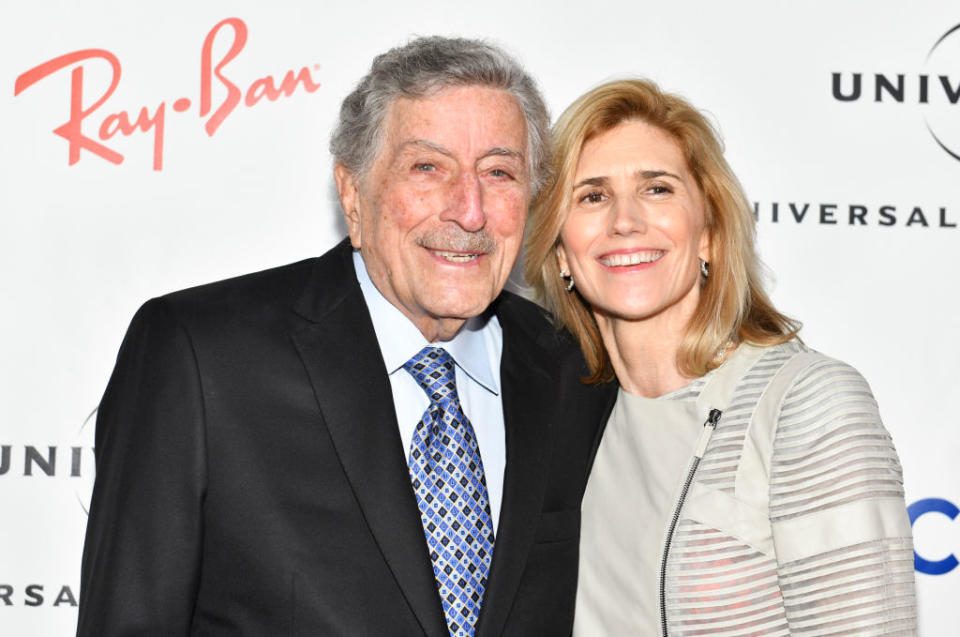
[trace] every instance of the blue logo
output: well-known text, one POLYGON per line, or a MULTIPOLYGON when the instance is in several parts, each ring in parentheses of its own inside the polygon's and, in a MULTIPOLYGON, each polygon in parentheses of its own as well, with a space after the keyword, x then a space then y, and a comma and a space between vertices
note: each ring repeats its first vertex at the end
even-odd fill
MULTIPOLYGON (((960 509, 949 501, 937 498, 928 498, 919 500, 911 504, 907 509, 911 524, 915 523, 918 518, 927 513, 941 513, 954 521, 960 513, 960 509)), ((951 554, 942 560, 932 561, 923 558, 914 550, 915 570, 930 575, 942 575, 955 569, 960 563, 955 555, 951 554)))

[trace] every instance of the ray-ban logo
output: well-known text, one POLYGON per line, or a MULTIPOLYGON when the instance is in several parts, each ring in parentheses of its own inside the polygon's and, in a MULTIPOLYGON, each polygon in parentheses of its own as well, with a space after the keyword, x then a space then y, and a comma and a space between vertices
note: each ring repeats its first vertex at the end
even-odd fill
MULTIPOLYGON (((107 102, 119 86, 122 70, 120 59, 109 50, 93 48, 75 51, 58 56, 23 72, 15 81, 14 95, 18 96, 35 84, 69 69, 69 118, 52 131, 68 142, 68 164, 73 165, 86 156, 95 156, 115 164, 123 163, 124 155, 108 144, 118 136, 127 137, 139 132, 153 134, 153 169, 159 171, 163 168, 164 138, 170 112, 187 115, 192 111, 203 121, 206 133, 212 137, 225 120, 241 105, 250 108, 265 100, 271 102, 298 92, 313 93, 321 86, 312 73, 319 70, 319 65, 305 66, 276 75, 268 75, 248 81, 244 91, 227 67, 241 52, 247 40, 248 32, 246 24, 238 18, 226 18, 213 27, 203 41, 200 58, 199 96, 184 96, 161 101, 156 105, 104 113, 107 102), (93 86, 85 75, 91 75, 93 65, 107 68, 109 81, 93 86), (214 45, 222 31, 227 38, 232 37, 229 48, 222 57, 214 58, 214 45)), ((195 80, 190 78, 187 85, 196 86, 195 80)))

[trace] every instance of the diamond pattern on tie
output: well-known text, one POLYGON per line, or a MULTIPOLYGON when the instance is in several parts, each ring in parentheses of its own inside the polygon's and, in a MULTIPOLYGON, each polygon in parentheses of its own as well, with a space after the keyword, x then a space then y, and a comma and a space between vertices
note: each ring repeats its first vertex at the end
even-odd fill
POLYGON ((452 636, 473 636, 482 603, 493 552, 494 537, 485 478, 477 441, 472 427, 462 410, 456 388, 453 361, 444 348, 426 347, 404 365, 431 400, 413 436, 408 464, 411 478, 449 631, 452 636))

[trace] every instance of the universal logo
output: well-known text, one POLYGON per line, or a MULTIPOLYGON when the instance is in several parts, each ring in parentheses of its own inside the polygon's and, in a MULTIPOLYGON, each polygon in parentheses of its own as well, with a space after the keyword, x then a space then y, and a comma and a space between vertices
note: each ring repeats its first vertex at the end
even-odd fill
POLYGON ((74 592, 75 586, 61 584, 54 586, 46 586, 42 584, 31 584, 18 588, 13 585, 0 583, 0 605, 7 606, 41 607, 46 606, 58 607, 62 606, 69 607, 78 607, 77 597, 74 592))
POLYGON ((885 227, 900 226, 908 228, 957 229, 960 217, 955 217, 948 208, 941 206, 879 204, 867 205, 860 203, 831 203, 804 201, 774 201, 762 202, 756 201, 752 203, 755 220, 777 224, 797 224, 829 226, 846 226, 861 227, 870 226, 885 227))
POLYGON ((960 161, 960 79, 956 69, 960 64, 960 23, 942 34, 928 51, 921 72, 909 73, 888 73, 832 72, 832 97, 839 102, 853 102, 872 99, 875 103, 914 103, 919 104, 927 130, 936 144, 953 159, 960 161), (954 75, 948 75, 948 71, 953 71, 954 75))
POLYGON ((77 502, 85 514, 88 513, 95 473, 94 436, 96 409, 86 417, 72 441, 65 445, 16 445, 4 444, 0 445, 0 481, 10 480, 16 477, 57 479, 62 478, 69 480, 77 502))

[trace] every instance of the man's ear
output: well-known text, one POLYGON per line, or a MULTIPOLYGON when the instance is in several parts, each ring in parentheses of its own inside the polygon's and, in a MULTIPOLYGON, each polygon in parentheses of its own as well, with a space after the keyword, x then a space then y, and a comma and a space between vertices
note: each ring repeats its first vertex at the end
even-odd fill
POLYGON ((360 215, 358 207, 360 203, 360 197, 358 179, 343 164, 337 163, 334 168, 334 176, 341 205, 347 226, 352 246, 356 249, 361 249, 362 245, 360 215))

